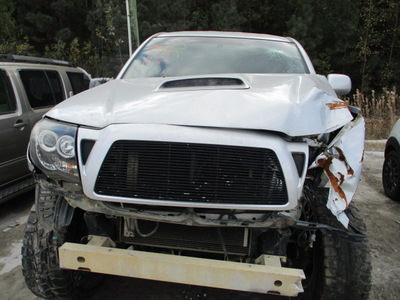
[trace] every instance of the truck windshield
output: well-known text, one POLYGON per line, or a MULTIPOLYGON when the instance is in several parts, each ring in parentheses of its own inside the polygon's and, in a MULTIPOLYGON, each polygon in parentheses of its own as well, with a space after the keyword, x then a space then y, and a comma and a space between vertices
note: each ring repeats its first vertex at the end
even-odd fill
POLYGON ((124 74, 122 78, 139 78, 180 76, 210 74, 239 73, 308 73, 307 68, 299 51, 295 44, 288 42, 255 39, 208 37, 158 37, 151 40, 136 56, 124 74))

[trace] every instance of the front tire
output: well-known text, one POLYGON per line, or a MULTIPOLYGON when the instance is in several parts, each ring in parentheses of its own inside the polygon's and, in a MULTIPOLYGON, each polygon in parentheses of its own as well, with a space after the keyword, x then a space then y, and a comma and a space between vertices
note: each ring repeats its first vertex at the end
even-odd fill
POLYGON ((396 201, 400 201, 400 159, 398 154, 394 151, 391 151, 386 154, 383 166, 382 173, 382 181, 385 193, 388 197, 396 201))
MULTIPOLYGON (((342 237, 333 232, 325 231, 323 232, 319 231, 315 232, 315 240, 312 245, 300 242, 310 240, 303 236, 312 232, 300 231, 295 231, 292 238, 293 244, 289 245, 288 250, 288 258, 293 262, 293 266, 304 270, 307 279, 303 281, 304 293, 299 294, 298 299, 314 300, 345 300, 368 299, 371 283, 371 266, 370 249, 367 241, 356 241, 342 237)), ((329 190, 322 189, 315 192, 314 198, 309 204, 310 206, 307 213, 303 216, 307 221, 316 222, 344 229, 333 214, 329 210, 326 206, 329 190)), ((352 202, 346 212, 350 220, 350 224, 359 231, 365 231, 365 225, 358 215, 358 210, 352 202)))
MULTIPOLYGON (((90 282, 88 277, 95 274, 86 273, 62 269, 59 266, 58 249, 65 242, 79 242, 86 234, 83 229, 85 228, 83 221, 83 217, 81 212, 75 211, 71 224, 64 226, 56 226, 50 222, 51 227, 49 231, 49 224, 39 218, 39 212, 34 211, 29 214, 26 231, 23 238, 22 255, 22 265, 25 281, 28 287, 36 296, 48 299, 79 299, 84 298, 84 294, 96 283, 96 279, 90 282)), ((58 207, 57 201, 67 201, 61 197, 39 187, 37 187, 36 201, 37 207, 41 207, 38 203, 46 201, 46 203, 55 202, 51 207, 58 207)), ((58 213, 55 208, 50 214, 50 219, 54 219, 54 215, 58 213)))

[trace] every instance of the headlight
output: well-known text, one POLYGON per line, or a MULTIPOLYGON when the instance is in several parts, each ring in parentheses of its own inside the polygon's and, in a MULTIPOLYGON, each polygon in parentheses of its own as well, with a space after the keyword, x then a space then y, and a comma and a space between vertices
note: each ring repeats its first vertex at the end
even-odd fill
POLYGON ((79 180, 79 175, 77 165, 77 161, 75 153, 75 144, 77 127, 75 126, 53 121, 47 119, 43 119, 36 124, 32 131, 30 139, 29 154, 33 164, 50 177, 57 179, 61 179, 69 181, 78 182, 79 180))

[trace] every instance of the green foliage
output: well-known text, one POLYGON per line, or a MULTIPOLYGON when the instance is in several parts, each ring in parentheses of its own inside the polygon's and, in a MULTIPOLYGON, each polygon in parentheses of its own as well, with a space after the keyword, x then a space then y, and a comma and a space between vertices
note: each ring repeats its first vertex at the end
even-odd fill
POLYGON ((339 57, 354 56, 353 52, 354 44, 354 36, 357 30, 358 22, 358 15, 353 13, 359 9, 359 3, 352 0, 330 1, 331 0, 305 1, 294 0, 288 2, 290 6, 294 8, 292 16, 287 22, 288 30, 287 34, 297 39, 304 45, 315 65, 316 71, 322 74, 327 74, 336 71, 347 70, 347 67, 352 61, 338 60, 339 57))
POLYGON ((0 36, 1 36, 3 40, 5 40, 12 36, 16 29, 15 22, 12 16, 12 14, 14 10, 14 6, 12 2, 5 0, 0 0, 0 18, 1 22, 0 31, 0 36))
POLYGON ((368 0, 362 8, 360 12, 360 25, 359 29, 360 37, 357 47, 358 53, 358 59, 361 64, 361 84, 360 84, 362 91, 369 88, 386 87, 391 87, 399 83, 400 73, 400 44, 397 42, 400 37, 400 2, 391 0, 378 0, 376 1, 368 0))
POLYGON ((266 33, 278 35, 285 35, 287 31, 286 21, 290 18, 293 13, 294 7, 290 4, 288 0, 239 0, 237 4, 239 12, 246 20, 243 26, 243 31, 259 33, 266 33))
POLYGON ((125 11, 125 3, 117 0, 98 0, 93 2, 86 16, 86 26, 91 33, 90 38, 90 46, 86 43, 86 49, 92 50, 93 60, 97 64, 91 68, 90 72, 96 76, 102 76, 115 77, 117 73, 122 67, 128 56, 127 54, 128 46, 125 40, 127 39, 127 33, 125 11))
MULTIPOLYGON (((364 91, 399 85, 400 77, 400 4, 398 0, 243 0, 137 0, 140 42, 155 33, 163 31, 208 30, 242 31, 264 33, 293 37, 301 42, 310 56, 318 72, 322 74, 335 73, 345 73, 352 78, 354 86, 364 91)), ((115 76, 128 57, 126 10, 125 1, 121 0, 0 0, 0 16, 2 23, 0 30, 0 52, 7 53, 30 54, 74 61, 95 76, 115 76)))
POLYGON ((211 9, 212 30, 231 31, 241 31, 243 23, 247 20, 239 14, 236 5, 236 1, 228 0, 224 0, 222 1, 216 1, 212 4, 211 9))
POLYGON ((22 40, 18 40, 14 38, 11 38, 7 40, 3 40, 0 44, 0 53, 3 54, 8 54, 27 55, 34 55, 33 47, 31 46, 27 40, 28 39, 22 40))
POLYGON ((27 38, 21 36, 18 31, 16 22, 13 16, 15 10, 15 6, 13 2, 8 1, 4 0, 0 0, 0 18, 1 22, 0 31, 0 53, 5 54, 32 54, 33 48, 30 44, 27 38))
POLYGON ((247 19, 238 12, 238 1, 232 0, 221 0, 217 1, 209 0, 187 0, 165 1, 161 2, 157 0, 144 0, 138 2, 138 11, 139 27, 141 41, 158 32, 169 31, 202 30, 215 30, 238 31, 242 30, 242 26, 247 19))
POLYGON ((50 58, 61 60, 68 60, 68 54, 66 50, 66 42, 60 39, 58 39, 55 43, 48 45, 46 45, 45 53, 44 56, 50 58))

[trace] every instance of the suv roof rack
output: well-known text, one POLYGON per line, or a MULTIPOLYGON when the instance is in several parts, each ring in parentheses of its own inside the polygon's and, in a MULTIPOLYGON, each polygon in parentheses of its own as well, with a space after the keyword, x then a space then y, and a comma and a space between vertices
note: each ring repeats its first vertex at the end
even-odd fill
POLYGON ((74 63, 66 61, 44 58, 29 56, 16 55, 4 54, 0 54, 0 62, 22 62, 31 63, 59 65, 73 67, 77 67, 74 63))

